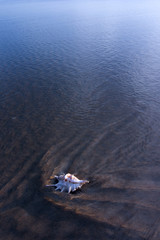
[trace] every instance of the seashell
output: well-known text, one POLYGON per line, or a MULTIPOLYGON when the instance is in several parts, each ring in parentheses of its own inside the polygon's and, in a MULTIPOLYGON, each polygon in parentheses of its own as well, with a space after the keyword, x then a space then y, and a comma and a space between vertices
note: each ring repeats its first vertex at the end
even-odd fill
POLYGON ((80 180, 76 177, 73 175, 69 173, 65 174, 59 176, 55 176, 55 177, 58 181, 58 183, 49 185, 45 185, 48 187, 52 186, 56 187, 56 190, 60 190, 61 192, 66 191, 69 193, 72 192, 76 191, 77 189, 82 187, 85 183, 89 183, 89 181, 87 180, 80 180))

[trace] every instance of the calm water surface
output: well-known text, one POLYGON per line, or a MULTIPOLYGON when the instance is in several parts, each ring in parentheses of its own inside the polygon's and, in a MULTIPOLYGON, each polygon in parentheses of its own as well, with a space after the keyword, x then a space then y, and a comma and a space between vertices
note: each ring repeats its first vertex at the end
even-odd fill
POLYGON ((155 1, 104 0, 96 1, 56 1, 29 2, 25 1, 0 2, 0 162, 0 226, 0 239, 13 240, 23 239, 30 240, 71 239, 140 240, 145 239, 160 240, 160 93, 160 4, 155 1), (50 176, 70 172, 82 179, 88 179, 91 183, 84 186, 81 191, 70 195, 45 188, 50 176))

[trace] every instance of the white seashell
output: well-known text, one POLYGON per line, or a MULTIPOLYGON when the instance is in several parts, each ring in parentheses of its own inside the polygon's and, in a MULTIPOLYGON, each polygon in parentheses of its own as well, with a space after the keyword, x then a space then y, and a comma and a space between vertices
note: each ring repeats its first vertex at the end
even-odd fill
POLYGON ((58 183, 49 185, 45 185, 51 187, 52 186, 56 187, 56 190, 60 190, 61 192, 66 191, 69 193, 72 192, 76 191, 77 189, 82 187, 82 185, 86 184, 84 183, 89 183, 89 181, 87 180, 80 180, 76 177, 73 175, 69 173, 65 174, 59 176, 55 176, 55 177, 58 181, 58 183))

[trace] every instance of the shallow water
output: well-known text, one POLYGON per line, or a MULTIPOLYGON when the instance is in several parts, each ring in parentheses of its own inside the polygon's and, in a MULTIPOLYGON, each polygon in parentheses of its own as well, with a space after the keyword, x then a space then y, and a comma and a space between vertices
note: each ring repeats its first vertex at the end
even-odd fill
POLYGON ((160 123, 160 92, 160 4, 155 1, 137 1, 131 2, 126 0, 114 1, 70 1, 13 2, 0 1, 0 143, 0 197, 0 222, 1 226, 0 233, 1 239, 106 239, 129 240, 145 239, 160 240, 160 202, 159 198, 160 188, 160 139, 159 135, 160 123), (74 173, 79 179, 87 179, 91 182, 83 186, 81 190, 73 194, 60 193, 45 187, 50 177, 65 172, 74 173))

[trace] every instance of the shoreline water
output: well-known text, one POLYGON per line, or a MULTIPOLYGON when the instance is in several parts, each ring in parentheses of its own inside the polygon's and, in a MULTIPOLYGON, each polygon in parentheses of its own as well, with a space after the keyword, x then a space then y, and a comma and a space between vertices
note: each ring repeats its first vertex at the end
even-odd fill
POLYGON ((33 2, 28 3, 2 4, 0 10, 0 59, 1 63, 0 90, 0 195, 0 236, 2 240, 19 239, 31 240, 72 239, 139 240, 160 240, 160 230, 159 210, 160 174, 160 150, 159 145, 160 113, 159 109, 160 101, 159 91, 160 87, 159 76, 160 49, 159 4, 147 1, 147 4, 132 3, 123 0, 117 1, 92 1, 82 2, 70 0, 64 1, 33 2), (50 176, 68 172, 74 174, 81 179, 87 179, 91 182, 74 194, 70 195, 44 188, 50 176))

